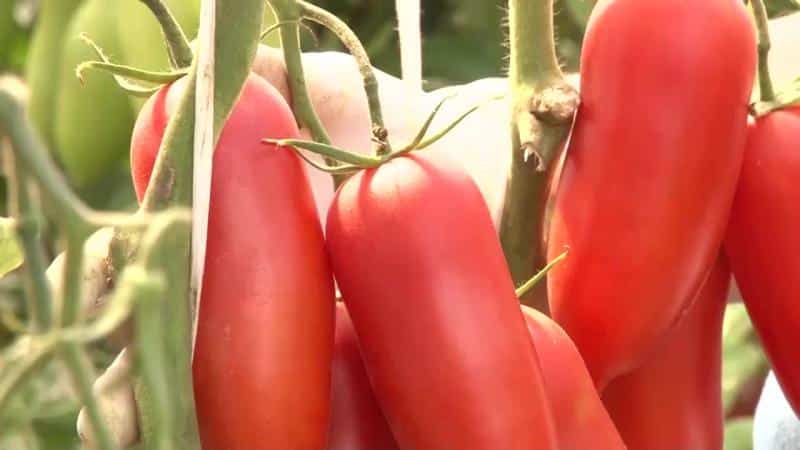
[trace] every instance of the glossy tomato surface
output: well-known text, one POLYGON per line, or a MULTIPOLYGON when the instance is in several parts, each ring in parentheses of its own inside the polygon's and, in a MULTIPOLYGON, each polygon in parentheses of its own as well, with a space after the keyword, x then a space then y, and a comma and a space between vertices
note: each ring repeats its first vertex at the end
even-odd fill
POLYGON ((554 420, 559 450, 625 450, 625 445, 603 404, 580 354, 566 333, 552 319, 532 308, 522 306, 528 328, 535 346, 542 370, 545 388, 554 420))
POLYGON ((334 271, 360 341, 361 352, 377 399, 402 450, 436 450, 557 449, 539 365, 487 207, 475 183, 455 163, 420 152, 411 156, 399 157, 375 169, 359 172, 341 186, 330 209, 327 224, 328 246, 334 271))
POLYGON ((597 386, 601 389, 613 378, 637 367, 671 328, 696 295, 716 259, 724 235, 743 154, 748 102, 756 65, 756 37, 743 3, 737 0, 603 0, 595 6, 586 34, 581 61, 581 104, 566 155, 549 232, 549 260, 569 248, 569 257, 549 274, 548 286, 552 315, 578 346, 597 386))
POLYGON ((641 367, 612 381, 603 394, 603 400, 629 450, 671 450, 680 449, 703 450, 721 450, 723 446, 723 417, 721 393, 722 325, 730 281, 730 272, 726 261, 721 258, 710 274, 693 306, 641 367))
MULTIPOLYGON (((250 75, 215 148, 211 191, 206 258, 193 364, 195 396, 203 450, 320 450, 325 449, 330 409, 331 364, 334 330, 334 301, 333 282, 320 225, 306 175, 297 156, 291 151, 262 144, 262 138, 290 138, 299 135, 289 106, 271 86, 258 77, 250 75)), ((163 89, 148 101, 139 117, 132 145, 132 171, 138 197, 142 198, 167 121, 177 104, 184 85, 183 80, 163 89)))
POLYGON ((374 395, 359 349, 358 339, 348 312, 343 303, 336 303, 336 319, 335 338, 332 369, 331 402, 332 406, 330 431, 327 450, 397 450, 398 447, 374 395))
POLYGON ((800 106, 773 112, 756 120, 749 130, 745 160, 739 182, 726 243, 726 250, 730 257, 731 265, 749 314, 763 344, 777 378, 794 410, 800 415, 800 365, 798 358, 797 346, 800 341, 800 298, 797 293, 800 276, 800 187, 797 182, 800 177, 800 106))

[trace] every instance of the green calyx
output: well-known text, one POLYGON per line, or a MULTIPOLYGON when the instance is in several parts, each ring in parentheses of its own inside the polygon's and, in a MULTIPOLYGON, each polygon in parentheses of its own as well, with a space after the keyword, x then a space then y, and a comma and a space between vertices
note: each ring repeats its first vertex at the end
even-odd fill
POLYGON ((376 138, 378 149, 375 156, 364 155, 331 145, 312 141, 295 139, 263 139, 263 143, 286 147, 295 151, 299 156, 313 167, 326 173, 347 175, 362 169, 375 168, 395 158, 408 154, 412 151, 425 149, 445 136, 468 116, 487 103, 502 98, 502 96, 495 96, 473 106, 461 114, 441 130, 426 138, 427 133, 433 121, 444 103, 456 94, 452 94, 442 99, 433 109, 411 142, 397 150, 384 154, 380 151, 386 143, 376 138), (327 159, 343 164, 334 166, 317 163, 299 151, 304 150, 323 156, 327 159))
POLYGON ((134 67, 112 63, 102 49, 89 37, 85 34, 81 34, 81 39, 92 48, 100 60, 96 61, 86 61, 78 65, 75 70, 76 76, 83 85, 85 71, 90 69, 101 70, 111 74, 120 89, 133 96, 150 96, 165 84, 170 83, 188 74, 188 69, 182 69, 165 72, 143 70, 134 67), (147 86, 139 84, 135 81, 155 84, 155 86, 147 86))

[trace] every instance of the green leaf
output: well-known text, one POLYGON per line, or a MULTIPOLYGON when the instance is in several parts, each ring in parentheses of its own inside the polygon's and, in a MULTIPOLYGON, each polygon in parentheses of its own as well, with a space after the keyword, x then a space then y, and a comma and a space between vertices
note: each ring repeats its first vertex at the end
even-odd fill
POLYGON ((15 227, 15 220, 8 218, 0 218, 0 277, 17 268, 23 263, 23 253, 16 236, 15 227))

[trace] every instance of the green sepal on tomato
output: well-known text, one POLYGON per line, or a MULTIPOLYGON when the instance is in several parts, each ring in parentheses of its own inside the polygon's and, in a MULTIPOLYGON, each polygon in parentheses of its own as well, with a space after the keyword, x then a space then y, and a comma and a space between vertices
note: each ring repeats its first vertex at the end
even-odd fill
MULTIPOLYGON (((200 434, 204 450, 254 449, 322 449, 326 445, 330 408, 331 359, 334 336, 334 288, 322 232, 305 170, 296 153, 260 142, 264 137, 291 138, 299 134, 291 109, 276 90, 262 79, 251 73, 221 133, 214 154, 205 267, 199 311, 193 366, 194 388, 200 434)), ((177 106, 186 78, 163 88, 146 102, 137 120, 131 146, 132 175, 139 200, 143 197, 168 120, 177 106)))
POLYGON ((800 202, 800 189, 796 183, 800 173, 800 105, 773 111, 755 120, 749 127, 743 166, 732 211, 725 247, 747 310, 778 380, 795 412, 800 413, 800 367, 797 356, 797 344, 800 340, 800 303, 797 296, 797 281, 800 277, 800 211, 797 207, 800 202))
POLYGON ((597 3, 588 24, 581 62, 581 105, 578 112, 556 194, 549 234, 549 259, 570 248, 570 257, 551 272, 548 278, 550 307, 555 320, 566 330, 580 350, 599 390, 614 378, 636 368, 671 329, 696 296, 715 261, 724 235, 743 155, 749 96, 756 69, 756 34, 740 0, 710 0, 698 2, 659 0, 604 0, 597 3))
POLYGON ((722 325, 730 282, 730 271, 725 257, 720 257, 690 309, 677 325, 639 368, 612 381, 603 393, 603 400, 629 450, 671 450, 680 449, 703 450, 721 450, 723 445, 722 372, 722 325))

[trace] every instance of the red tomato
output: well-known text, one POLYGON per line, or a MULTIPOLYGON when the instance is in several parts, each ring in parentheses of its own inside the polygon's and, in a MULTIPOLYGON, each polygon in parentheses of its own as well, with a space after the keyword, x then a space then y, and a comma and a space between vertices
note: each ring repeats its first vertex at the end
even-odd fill
MULTIPOLYGON (((207 250, 193 366, 195 396, 203 450, 260 449, 319 450, 325 448, 329 417, 334 300, 332 276, 324 247, 323 236, 306 175, 296 154, 261 144, 263 137, 282 138, 298 137, 298 131, 290 108, 271 85, 251 74, 215 148, 209 216, 207 250)), ((150 99, 139 116, 132 146, 132 170, 139 197, 143 193, 169 116, 174 111, 185 83, 180 81, 163 89, 150 99)))
POLYGON ((756 64, 755 33, 741 0, 674 1, 670 0, 601 0, 594 9, 583 46, 581 66, 581 103, 561 176, 549 236, 550 259, 570 248, 570 256, 550 273, 548 285, 552 315, 578 346, 597 386, 601 389, 613 378, 637 367, 694 299, 715 260, 725 231, 743 154, 748 102, 756 64))
POLYGON ((374 391, 400 447, 406 450, 529 450, 556 449, 554 431, 538 361, 514 292, 514 287, 486 205, 472 179, 451 163, 424 153, 394 159, 375 169, 361 171, 344 183, 336 194, 327 221, 328 248, 336 277, 360 340, 361 351, 374 391))
POLYGON ((721 450, 723 446, 723 418, 721 394, 721 364, 722 324, 730 281, 730 272, 725 258, 720 258, 688 313, 670 333, 664 342, 638 369, 611 382, 603 394, 603 399, 629 450, 721 450))
POLYGON ((346 308, 343 303, 338 303, 336 309, 336 320, 335 337, 332 370, 331 401, 332 405, 330 429, 327 450, 399 450, 386 420, 374 396, 360 353, 357 336, 346 308))
POLYGON ((536 310, 522 305, 528 328, 534 343, 541 366, 544 383, 554 420, 559 450, 624 450, 625 446, 609 415, 601 401, 582 358, 574 344, 563 330, 553 320, 536 310))
POLYGON ((800 301, 796 295, 797 281, 800 277, 800 209, 800 189, 797 184, 800 173, 800 106, 773 112, 756 120, 749 130, 745 159, 732 212, 726 244, 732 267, 747 309, 785 394, 795 411, 800 415, 800 365, 796 346, 800 341, 800 301))

